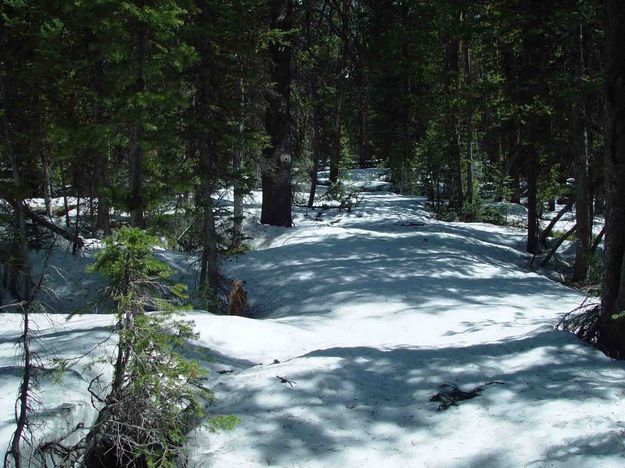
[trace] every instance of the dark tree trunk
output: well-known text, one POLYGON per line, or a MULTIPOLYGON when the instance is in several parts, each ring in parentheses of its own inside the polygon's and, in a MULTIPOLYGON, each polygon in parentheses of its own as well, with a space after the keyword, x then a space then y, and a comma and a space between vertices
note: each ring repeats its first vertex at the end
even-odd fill
MULTIPOLYGON (((467 188, 466 196, 468 204, 473 202, 473 137, 473 109, 471 106, 468 110, 466 126, 467 164, 466 188, 467 188)), ((472 84, 472 67, 469 42, 466 39, 463 44, 464 54, 465 79, 466 85, 470 92, 472 84)))
POLYGON ((362 80, 360 93, 359 124, 359 136, 358 141, 359 149, 358 153, 359 165, 362 168, 366 167, 370 158, 369 151, 368 136, 369 114, 369 72, 366 66, 363 66, 362 73, 362 80))
POLYGON ((97 202, 96 229, 102 230, 103 234, 106 236, 111 234, 110 204, 108 195, 105 192, 107 183, 106 168, 107 164, 106 157, 103 153, 99 152, 95 155, 96 158, 94 171, 96 190, 97 202))
MULTIPOLYGON (((216 136, 211 124, 216 117, 215 113, 210 109, 214 106, 216 97, 214 93, 216 78, 212 76, 214 69, 213 55, 210 44, 204 39, 198 44, 199 60, 196 79, 197 92, 195 102, 195 118, 198 125, 195 132, 195 143, 198 154, 198 169, 201 182, 199 197, 199 205, 202 210, 202 252, 199 283, 201 287, 208 287, 215 291, 218 285, 218 275, 217 238, 212 198, 215 188, 215 182, 218 176, 216 136)), ((199 14, 199 22, 203 25, 209 25, 211 21, 211 11, 202 3, 199 14)))
POLYGON ((218 261, 217 240, 212 200, 211 195, 213 191, 211 177, 212 176, 211 169, 213 165, 211 154, 208 152, 208 148, 200 149, 200 167, 202 182, 200 198, 200 202, 202 207, 202 253, 200 275, 200 286, 208 286, 215 292, 218 285, 218 261))
POLYGON ((310 57, 311 62, 307 77, 308 85, 308 92, 311 109, 310 128, 311 126, 311 156, 312 164, 310 174, 311 183, 308 202, 307 206, 311 209, 314 205, 314 201, 316 193, 319 161, 319 122, 317 80, 317 70, 315 58, 313 54, 312 22, 313 18, 313 0, 307 0, 305 4, 305 27, 306 49, 310 57))
POLYGON ((337 10, 340 20, 340 33, 341 49, 339 61, 339 67, 336 79, 335 96, 333 114, 334 118, 333 131, 333 142, 332 151, 330 159, 330 168, 329 179, 332 184, 336 183, 338 180, 342 148, 341 143, 343 108, 345 91, 348 56, 349 51, 348 46, 349 22, 350 12, 349 12, 351 0, 342 0, 336 3, 337 10))
POLYGON ((41 160, 42 166, 42 173, 44 193, 44 199, 45 205, 46 215, 50 218, 52 217, 51 206, 52 191, 51 187, 50 166, 49 157, 47 153, 47 148, 43 147, 42 150, 42 156, 41 160))
MULTIPOLYGON (((13 206, 15 213, 15 231, 16 235, 11 246, 11 256, 15 259, 10 263, 9 288, 13 296, 18 300, 27 301, 31 299, 32 281, 30 264, 28 257, 29 252, 25 221, 26 215, 26 208, 24 203, 22 181, 18 160, 18 156, 14 151, 11 138, 10 124, 7 116, 8 110, 7 98, 1 72, 0 74, 0 117, 2 121, 2 133, 4 140, 4 147, 10 163, 14 193, 12 195, 13 206)), ((0 297, 4 296, 0 290, 0 297)))
POLYGON ((243 199, 244 195, 242 167, 243 153, 243 144, 245 125, 245 94, 243 73, 244 73, 242 60, 239 64, 239 77, 237 91, 239 103, 239 140, 233 154, 232 165, 234 177, 233 182, 233 218, 232 241, 232 247, 236 249, 241 247, 243 239, 243 223, 244 219, 243 206, 243 199))
MULTIPOLYGON (((508 176, 510 181, 510 186, 511 192, 509 202, 519 204, 521 200, 520 180, 521 166, 520 156, 521 136, 521 121, 518 112, 516 112, 513 119, 507 121, 504 128, 507 132, 509 136, 506 140, 507 146, 507 157, 505 162, 502 166, 502 177, 508 176)), ((517 94, 516 83, 518 82, 517 69, 514 53, 511 46, 504 43, 498 46, 501 50, 501 63, 505 80, 505 93, 509 96, 513 97, 517 94)))
MULTIPOLYGON (((573 110, 574 115, 576 142, 575 146, 576 202, 577 247, 572 279, 575 283, 586 279, 592 239, 592 207, 589 198, 589 153, 588 132, 586 122, 586 105, 583 90, 579 89, 580 96, 573 110)), ((580 87, 585 73, 585 53, 584 46, 585 40, 583 28, 580 24, 578 32, 578 43, 576 48, 579 52, 578 54, 577 81, 580 87)))
POLYGON ((528 208, 528 231, 527 252, 534 254, 539 253, 541 248, 539 240, 540 230, 538 222, 539 213, 538 196, 539 149, 542 143, 546 140, 549 123, 546 115, 542 109, 536 107, 534 103, 542 98, 537 87, 537 83, 542 83, 547 49, 544 32, 535 26, 534 21, 551 14, 551 5, 538 0, 533 0, 528 6, 532 11, 531 16, 523 25, 522 31, 523 47, 523 65, 520 72, 519 89, 520 105, 529 106, 532 113, 525 124, 526 130, 522 147, 525 155, 527 184, 528 208))
POLYGON ((606 130, 604 164, 605 174, 606 218, 604 248, 604 272, 601 305, 602 312, 600 327, 599 343, 621 357, 625 351, 625 319, 621 318, 614 320, 611 316, 625 311, 625 196, 625 92, 625 42, 622 37, 625 26, 625 3, 621 0, 605 0, 606 26, 606 101, 605 116, 606 130))
MULTIPOLYGON (((96 229, 102 231, 105 236, 111 234, 110 203, 109 196, 106 191, 108 183, 107 170, 107 157, 106 152, 102 146, 102 142, 100 142, 92 149, 94 160, 94 176, 95 192, 97 199, 97 217, 95 225, 96 229)), ((104 93, 102 80, 104 72, 102 62, 103 61, 99 61, 93 71, 93 78, 97 95, 94 104, 94 123, 98 126, 104 124, 104 113, 102 104, 100 101, 104 93)))
MULTIPOLYGON (((266 93, 267 103, 267 109, 265 115, 265 129, 270 138, 270 146, 263 151, 262 178, 262 189, 263 195, 261 217, 261 224, 292 227, 291 207, 292 203, 291 178, 292 156, 290 101, 291 73, 290 69, 292 50, 291 45, 278 42, 272 42, 269 49, 271 59, 270 68, 270 80, 274 86, 266 93)), ((270 0, 270 28, 288 32, 292 28, 293 10, 292 0, 270 0)))
POLYGON ((527 252, 534 254, 540 253, 541 249, 539 238, 538 212, 537 207, 537 169, 538 157, 535 149, 532 145, 527 148, 527 173, 528 195, 528 229, 527 252))
POLYGON ((311 149, 312 166, 310 174, 311 184, 307 207, 312 208, 314 205, 314 201, 316 193, 317 183, 317 178, 319 165, 320 153, 319 130, 319 116, 317 98, 318 98, 316 88, 316 79, 312 86, 311 94, 312 110, 311 124, 312 128, 311 149))
MULTIPOLYGON (((129 133, 129 187, 130 191, 129 202, 129 208, 132 225, 139 228, 144 229, 145 225, 144 211, 145 205, 143 184, 144 180, 143 172, 144 162, 144 151, 142 143, 143 131, 143 125, 140 117, 135 116, 135 120, 130 124, 129 133)), ((145 59, 145 44, 146 38, 145 27, 140 21, 136 26, 136 39, 137 43, 136 60, 136 65, 135 92, 138 93, 144 92, 146 88, 144 73, 145 59)))
POLYGON ((61 185, 63 189, 63 197, 65 220, 65 225, 67 229, 71 229, 71 222, 69 214, 70 208, 67 191, 67 180, 64 165, 61 165, 60 171, 61 181, 61 185))
MULTIPOLYGON (((457 210, 461 210, 463 206, 462 165, 462 160, 459 142, 458 118, 456 114, 455 104, 449 104, 448 112, 446 120, 446 132, 448 141, 447 148, 447 155, 449 159, 451 171, 451 191, 450 206, 457 210)), ((445 90, 449 100, 455 95, 458 78, 459 64, 459 42, 457 38, 453 37, 448 39, 445 48, 445 90)))
POLYGON ((342 78, 339 76, 336 92, 334 106, 333 142, 330 160, 330 166, 329 179, 331 184, 338 182, 340 160, 341 158, 341 134, 342 122, 343 92, 342 78))

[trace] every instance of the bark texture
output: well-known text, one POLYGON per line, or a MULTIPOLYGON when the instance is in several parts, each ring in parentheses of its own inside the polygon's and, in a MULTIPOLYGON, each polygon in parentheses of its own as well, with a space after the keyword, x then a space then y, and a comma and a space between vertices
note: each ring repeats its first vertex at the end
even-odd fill
MULTIPOLYGON (((274 84, 267 92, 267 107, 265 115, 265 128, 270 140, 270 146, 263 151, 262 184, 263 198, 262 202, 261 223, 278 226, 292 227, 292 216, 291 212, 292 198, 291 184, 292 150, 291 132, 292 128, 290 106, 291 70, 290 70, 292 51, 291 45, 282 41, 273 41, 269 49, 271 58, 270 69, 270 81, 274 84)), ((292 27, 293 15, 293 9, 292 0, 271 0, 270 5, 270 18, 271 28, 285 32, 290 31, 292 27)))
POLYGON ((613 319, 611 315, 625 312, 625 89, 625 3, 620 0, 605 0, 606 36, 606 92, 605 115, 606 132, 604 161, 605 175, 606 216, 604 254, 604 273, 601 306, 602 312, 599 337, 599 343, 614 354, 622 357, 625 350, 625 319, 613 319))

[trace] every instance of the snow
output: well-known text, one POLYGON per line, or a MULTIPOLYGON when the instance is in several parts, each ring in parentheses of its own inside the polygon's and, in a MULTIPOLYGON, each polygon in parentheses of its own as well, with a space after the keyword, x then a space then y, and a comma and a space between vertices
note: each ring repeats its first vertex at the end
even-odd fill
MULTIPOLYGON (((555 225, 554 230, 564 233, 576 225, 574 206, 573 209, 565 213, 555 225)), ((594 216, 592 230, 594 236, 598 235, 604 226, 605 221, 603 216, 594 216)), ((547 226, 551 220, 556 217, 558 213, 565 205, 556 205, 556 211, 543 213, 543 218, 545 219, 542 224, 543 228, 547 226)))
MULTIPOLYGON (((389 191, 392 185, 389 180, 390 177, 388 169, 378 168, 368 168, 364 169, 356 169, 342 170, 340 174, 340 181, 347 187, 353 190, 360 191, 374 192, 381 191, 389 191)), ((318 172, 318 182, 321 186, 330 185, 330 170, 323 170, 318 172)))
POLYGON ((436 223, 424 209, 424 200, 388 194, 365 194, 362 204, 350 213, 339 213, 320 223, 300 210, 293 230, 259 226, 256 250, 229 262, 228 275, 244 279, 256 310, 264 310, 263 319, 194 316, 202 333, 199 342, 231 360, 221 366, 236 371, 212 379, 217 396, 214 412, 240 416, 242 423, 232 432, 213 434, 200 429, 193 433, 189 443, 193 466, 517 466, 621 466, 625 422, 619 419, 623 393, 618 383, 625 375, 625 367, 579 342, 574 336, 552 329, 560 314, 577 306, 584 299, 579 293, 527 270, 522 231, 486 224, 436 223), (504 383, 485 387, 483 395, 440 413, 428 399, 449 381, 467 390, 491 381, 504 383), (294 381, 292 389, 275 376, 294 381))
MULTIPOLYGON (((242 421, 233 431, 213 433, 201 425, 188 436, 190 466, 235 466, 332 467, 336 466, 513 467, 625 466, 624 363, 609 359, 570 334, 553 329, 562 314, 581 304, 583 295, 528 269, 529 257, 523 252, 525 232, 518 229, 488 225, 437 222, 426 209, 424 199, 379 192, 362 194, 362 201, 350 211, 320 210, 295 209, 293 229, 258 225, 259 193, 248 207, 253 251, 227 259, 222 268, 228 277, 243 279, 256 318, 221 316, 199 311, 188 312, 200 334, 189 352, 211 371, 205 384, 215 391, 216 399, 209 409, 212 414, 234 414, 242 421), (441 412, 430 398, 447 382, 466 390, 484 385, 482 395, 441 412), (215 360, 206 360, 204 350, 215 360)), ((77 356, 109 334, 110 315, 84 315, 52 324, 40 317, 41 347, 52 346, 56 355, 77 356)), ((72 408, 64 417, 46 416, 48 436, 93 415, 84 386, 98 371, 79 364, 68 388, 45 382, 41 393, 47 409, 72 408)), ((19 380, 14 342, 19 332, 19 315, 4 314, 0 343, 0 446, 6 445, 12 428, 13 403, 19 380)), ((188 271, 190 258, 162 250, 159 254, 182 271, 188 271)))

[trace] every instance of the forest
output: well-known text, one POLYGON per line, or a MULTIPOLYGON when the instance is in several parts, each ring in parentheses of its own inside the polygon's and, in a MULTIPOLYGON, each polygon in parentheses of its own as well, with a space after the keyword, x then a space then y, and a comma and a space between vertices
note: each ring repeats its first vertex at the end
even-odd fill
POLYGON ((0 3, 0 321, 0 448, 5 468, 28 466, 493 466, 623 466, 622 388, 625 346, 625 1, 607 0, 6 0, 0 3))

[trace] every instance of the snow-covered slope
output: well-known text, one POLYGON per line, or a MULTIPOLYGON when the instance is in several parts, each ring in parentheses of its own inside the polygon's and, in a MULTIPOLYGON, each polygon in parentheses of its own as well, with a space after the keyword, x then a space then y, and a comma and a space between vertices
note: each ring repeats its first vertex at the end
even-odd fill
POLYGON ((194 466, 495 466, 624 466, 622 438, 625 430, 620 382, 625 378, 625 367, 579 342, 574 336, 552 329, 560 314, 577 306, 584 299, 579 293, 526 270, 528 259, 522 252, 523 232, 481 224, 448 224, 433 221, 424 208, 424 200, 388 194, 367 194, 357 210, 316 219, 300 211, 295 229, 257 227, 257 249, 231 262, 226 269, 230 275, 244 279, 256 309, 264 312, 262 320, 227 317, 195 317, 202 332, 200 343, 229 358, 219 368, 236 370, 212 379, 218 396, 215 412, 237 414, 243 422, 232 432, 214 435, 200 429, 191 436, 190 447, 194 466), (493 381, 503 382, 484 387, 483 394, 440 413, 429 399, 445 383, 455 383, 466 391, 493 381), (277 377, 295 381, 292 387, 277 377))
MULTIPOLYGON (((292 229, 254 225, 254 251, 229 259, 223 269, 229 277, 243 279, 257 319, 213 315, 198 311, 190 313, 200 333, 192 355, 205 360, 202 350, 209 349, 214 361, 205 363, 211 371, 206 383, 217 392, 212 413, 237 415, 242 422, 231 432, 212 433, 200 427, 189 434, 190 465, 199 467, 308 466, 409 467, 624 466, 625 415, 622 401, 625 366, 580 343, 574 336, 552 329, 561 314, 576 307, 584 298, 577 292, 527 270, 523 231, 483 224, 442 223, 434 221, 424 207, 424 200, 385 193, 367 193, 351 213, 330 209, 322 213, 299 209, 292 229), (502 382, 484 386, 481 395, 444 411, 437 411, 438 403, 428 401, 447 382, 467 391, 490 382, 502 382)), ((62 337, 61 354, 77 354, 106 333, 106 316, 82 316, 41 333, 49 344, 62 337)), ((18 374, 1 382, 0 444, 7 440, 18 374)), ((14 341, 19 324, 13 315, 0 336, 0 366, 15 366, 14 341)), ((89 402, 78 386, 59 397, 44 397, 51 407, 89 402)))

